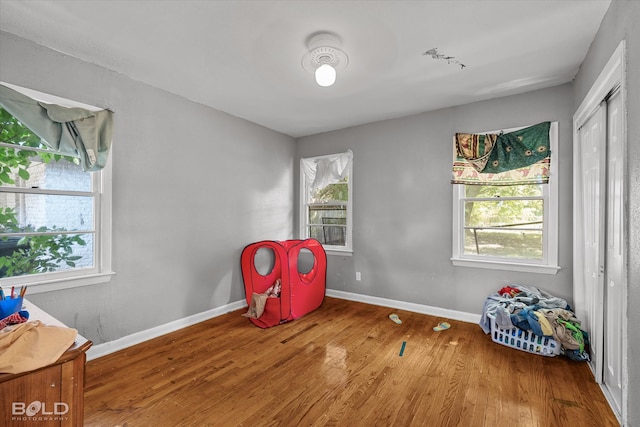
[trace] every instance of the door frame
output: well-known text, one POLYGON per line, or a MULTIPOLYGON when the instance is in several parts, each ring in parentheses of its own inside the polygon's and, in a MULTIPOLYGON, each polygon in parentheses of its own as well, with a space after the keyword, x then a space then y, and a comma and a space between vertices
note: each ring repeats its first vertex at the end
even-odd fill
MULTIPOLYGON (((582 206, 582 191, 579 185, 581 178, 580 147, 578 130, 591 116, 612 91, 618 87, 622 98, 623 117, 626 117, 626 42, 622 40, 605 66, 573 116, 573 192, 574 208, 573 219, 573 295, 576 314, 579 316, 587 310, 584 295, 584 261, 582 255, 583 240, 582 227, 582 219, 576 206, 582 206)), ((625 426, 628 410, 628 382, 627 343, 628 339, 627 326, 627 307, 620 307, 623 314, 622 323, 622 401, 621 413, 615 413, 621 422, 625 426)), ((628 249, 629 245, 628 236, 628 214, 627 210, 628 165, 625 161, 624 166, 623 198, 624 214, 623 234, 624 244, 624 267, 623 278, 627 278, 628 249)), ((614 412, 617 412, 606 389, 602 385, 603 353, 603 341, 590 343, 600 347, 596 354, 599 360, 591 361, 590 366, 596 380, 600 385, 614 412)), ((625 122, 623 129, 623 150, 627 153, 627 127, 625 122)), ((603 337, 604 323, 598 323, 594 336, 603 337)), ((627 280, 622 286, 623 300, 627 301, 627 280)), ((603 319, 602 313, 591 313, 590 318, 603 319)), ((597 306, 603 307, 602 303, 597 306)))

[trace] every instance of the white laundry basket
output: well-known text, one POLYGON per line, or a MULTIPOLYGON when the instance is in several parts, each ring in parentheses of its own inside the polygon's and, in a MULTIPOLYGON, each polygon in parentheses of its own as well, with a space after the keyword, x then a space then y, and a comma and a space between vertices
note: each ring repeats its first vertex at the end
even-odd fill
POLYGON ((500 344, 527 352, 540 355, 552 357, 559 355, 561 352, 561 345, 552 338, 541 336, 534 334, 530 331, 523 330, 516 327, 509 329, 505 329, 501 328, 496 324, 494 316, 488 315, 490 320, 491 332, 491 336, 493 341, 500 344))

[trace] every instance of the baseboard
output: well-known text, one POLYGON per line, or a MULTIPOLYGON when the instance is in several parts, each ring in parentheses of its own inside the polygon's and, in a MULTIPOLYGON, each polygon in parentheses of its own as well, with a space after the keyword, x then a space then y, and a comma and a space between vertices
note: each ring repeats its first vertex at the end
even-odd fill
POLYGON ((436 307, 406 302, 371 296, 341 291, 326 289, 326 295, 332 297, 375 305, 399 309, 424 314, 472 323, 480 323, 481 315, 436 307))
POLYGON ((92 360, 124 349, 143 342, 166 334, 227 313, 247 306, 245 299, 230 303, 226 305, 212 309, 183 318, 145 330, 134 333, 115 340, 93 346, 87 351, 87 360, 92 360))
MULTIPOLYGON (((199 313, 148 329, 131 334, 115 340, 93 346, 87 351, 87 359, 92 360, 127 348, 140 343, 221 315, 246 307, 245 299, 199 313)), ((327 289, 325 294, 330 297, 399 309, 424 314, 472 323, 479 323, 481 315, 451 310, 430 306, 347 292, 327 289)))

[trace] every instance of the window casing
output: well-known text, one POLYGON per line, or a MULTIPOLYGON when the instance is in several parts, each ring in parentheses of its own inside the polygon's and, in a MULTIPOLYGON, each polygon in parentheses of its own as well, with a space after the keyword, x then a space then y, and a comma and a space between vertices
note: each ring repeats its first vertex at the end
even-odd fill
POLYGON ((314 238, 321 242, 326 252, 351 253, 353 249, 352 240, 352 161, 351 152, 342 154, 322 156, 301 159, 300 166, 300 227, 299 234, 302 239, 309 238, 314 238), (313 188, 313 183, 304 171, 306 162, 307 166, 310 164, 317 165, 320 160, 330 161, 335 160, 337 156, 349 156, 349 160, 344 163, 346 165, 341 178, 333 180, 324 186, 313 188))
MULTIPOLYGON (((0 284, 3 288, 26 285, 30 294, 106 282, 112 274, 111 265, 111 160, 101 171, 85 172, 74 158, 57 154, 42 144, 38 147, 0 141, 0 148, 5 156, 0 156, 0 160, 9 164, 13 155, 29 159, 28 167, 10 167, 9 182, 0 182, 0 265, 0 284), (66 254, 60 259, 46 263, 42 260, 55 250, 66 254), (15 267, 23 264, 22 268, 15 267)), ((33 133, 31 139, 38 138, 33 133)))
MULTIPOLYGON (((557 122, 552 122, 550 129, 551 162, 549 184, 530 184, 511 186, 480 186, 460 184, 453 184, 453 244, 452 263, 457 266, 474 267, 554 274, 559 270, 558 261, 558 194, 557 151, 558 147, 557 122)), ((519 128, 504 130, 509 133, 519 128)))

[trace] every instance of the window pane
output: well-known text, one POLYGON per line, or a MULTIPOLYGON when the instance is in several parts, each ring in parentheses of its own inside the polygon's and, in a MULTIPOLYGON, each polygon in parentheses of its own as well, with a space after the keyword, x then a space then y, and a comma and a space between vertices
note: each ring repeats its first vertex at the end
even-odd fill
POLYGON ((496 201, 465 201, 465 227, 513 227, 536 228, 542 228, 543 220, 544 204, 543 200, 501 200, 497 199, 496 201))
POLYGON ((94 198, 82 196, 69 196, 34 194, 12 193, 0 193, 0 203, 3 207, 0 211, 0 233, 44 231, 60 231, 93 230, 93 209, 94 198))
POLYGON ((94 247, 92 234, 74 235, 58 234, 60 235, 47 235, 31 236, 23 238, 11 237, 0 238, 0 277, 10 277, 49 272, 63 271, 73 269, 93 267, 94 263, 94 247))
POLYGON ((309 216, 308 220, 310 225, 310 237, 317 239, 324 244, 342 246, 346 246, 347 207, 340 205, 322 205, 318 206, 309 206, 309 216))
POLYGON ((472 255, 503 257, 540 260, 543 258, 543 244, 542 240, 543 234, 542 230, 531 230, 521 231, 511 230, 494 230, 474 229, 465 229, 465 238, 464 253, 472 255))
POLYGON ((311 225, 309 228, 309 237, 313 238, 324 244, 338 246, 346 246, 346 226, 337 226, 311 225))
POLYGON ((523 259, 542 259, 543 253, 542 238, 544 200, 501 200, 497 197, 496 200, 486 201, 465 201, 465 244, 464 253, 474 255, 504 257, 523 259))
POLYGON ((309 206, 309 219, 308 217, 309 224, 341 224, 346 225, 346 221, 347 213, 346 206, 338 205, 322 205, 316 206, 309 206))
POLYGON ((505 197, 539 197, 543 196, 543 189, 542 184, 527 184, 527 185, 499 186, 465 185, 465 197, 468 198, 505 197))
POLYGON ((324 237, 323 230, 322 226, 310 226, 309 228, 308 226, 309 232, 309 238, 313 238, 324 244, 324 237))
POLYGON ((344 202, 348 201, 348 187, 347 178, 342 182, 328 185, 324 187, 310 191, 308 203, 320 203, 340 201, 344 202))
MULTIPOLYGON (((30 164, 21 170, 17 168, 13 168, 9 177, 16 183, 12 185, 4 182, 4 185, 25 188, 36 188, 69 191, 91 191, 91 174, 83 171, 80 165, 73 162, 71 158, 64 158, 58 155, 43 153, 42 156, 37 156, 29 157, 30 164)), ((28 153, 27 151, 15 150, 19 153, 28 153)), ((0 147, 1 151, 7 147, 0 147)))

